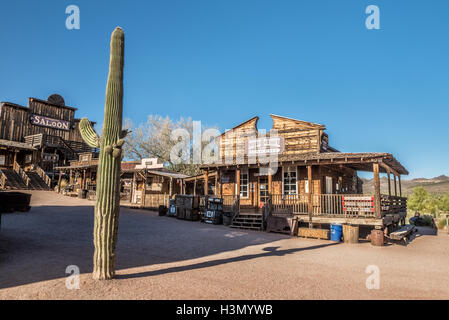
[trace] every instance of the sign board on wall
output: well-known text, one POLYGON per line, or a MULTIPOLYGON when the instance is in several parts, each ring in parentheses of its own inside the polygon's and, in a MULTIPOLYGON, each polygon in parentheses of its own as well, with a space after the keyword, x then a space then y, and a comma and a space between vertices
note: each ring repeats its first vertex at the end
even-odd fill
POLYGON ((68 121, 50 118, 34 114, 31 117, 31 123, 34 125, 42 126, 51 128, 55 129, 66 130, 66 131, 70 130, 70 122, 68 121))
POLYGON ((6 163, 6 156, 4 155, 0 155, 0 165, 5 165, 6 163))
POLYGON ((274 137, 265 137, 248 139, 247 144, 247 156, 256 155, 280 154, 284 151, 284 138, 280 136, 274 137))

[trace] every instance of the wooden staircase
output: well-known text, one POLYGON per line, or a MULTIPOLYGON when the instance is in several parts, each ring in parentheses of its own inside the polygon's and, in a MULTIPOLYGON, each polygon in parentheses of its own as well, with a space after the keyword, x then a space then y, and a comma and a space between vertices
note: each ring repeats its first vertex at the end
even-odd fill
POLYGON ((30 180, 30 183, 29 188, 35 190, 50 190, 50 188, 47 184, 35 170, 31 171, 27 171, 26 173, 30 180))
POLYGON ((5 179, 5 185, 2 187, 5 189, 28 189, 28 188, 22 177, 13 170, 7 169, 1 169, 2 173, 5 179))
POLYGON ((0 170, 0 189, 27 190, 25 189, 38 190, 50 190, 51 180, 40 167, 36 166, 34 170, 28 171, 24 171, 16 162, 13 169, 4 169, 0 170))
POLYGON ((247 212, 240 212, 233 219, 230 227, 233 228, 244 229, 259 230, 263 230, 263 222, 262 215, 261 213, 247 212))

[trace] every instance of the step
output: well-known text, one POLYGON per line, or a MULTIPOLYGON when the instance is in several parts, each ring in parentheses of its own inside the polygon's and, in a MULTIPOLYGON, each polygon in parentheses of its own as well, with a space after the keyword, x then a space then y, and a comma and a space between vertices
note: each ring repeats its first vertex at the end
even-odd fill
POLYGON ((262 224, 260 223, 244 223, 234 222, 230 225, 238 227, 254 227, 261 228, 262 224))
POLYGON ((37 190, 48 190, 50 189, 43 179, 41 178, 37 172, 33 171, 28 171, 27 174, 30 179, 31 184, 31 188, 37 190))
POLYGON ((23 180, 15 171, 7 169, 4 169, 1 171, 5 174, 6 178, 6 187, 8 187, 12 189, 27 189, 27 187, 24 181, 23 180))
POLYGON ((244 218, 238 217, 233 220, 233 221, 238 222, 256 223, 262 223, 262 219, 260 218, 244 218))
POLYGON ((256 219, 262 219, 262 215, 259 214, 255 215, 257 214, 252 215, 248 214, 238 214, 237 217, 241 218, 256 219))
POLYGON ((259 227, 243 226, 238 226, 232 225, 229 227, 237 229, 242 229, 255 230, 259 231, 262 229, 259 227))

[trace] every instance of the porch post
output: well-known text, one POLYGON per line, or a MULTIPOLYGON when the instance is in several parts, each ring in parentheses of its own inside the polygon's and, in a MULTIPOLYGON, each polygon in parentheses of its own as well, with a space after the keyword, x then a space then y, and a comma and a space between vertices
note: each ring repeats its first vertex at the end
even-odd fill
MULTIPOLYGON (((145 173, 145 177, 143 181, 142 199, 142 207, 145 207, 146 203, 146 193, 147 177, 147 170, 145 167, 144 175, 145 173)), ((170 194, 171 192, 171 179, 170 181, 170 194)))
POLYGON ((381 204, 380 187, 379 168, 379 164, 377 163, 373 163, 374 183, 374 196, 375 208, 376 218, 380 219, 382 217, 381 212, 381 204))
POLYGON ((401 177, 402 176, 398 175, 399 190, 399 196, 402 197, 402 192, 401 181, 401 177))
POLYGON ((236 192, 235 190, 236 195, 240 196, 240 170, 237 166, 236 171, 236 192))
POLYGON ((309 228, 313 227, 312 226, 312 220, 313 208, 313 204, 312 191, 313 193, 312 184, 312 167, 310 164, 308 167, 307 165, 308 179, 308 192, 309 190, 308 197, 308 204, 309 222, 309 228))
POLYGON ((222 196, 221 191, 221 184, 220 175, 220 171, 221 170, 217 169, 216 178, 216 195, 221 197, 222 196))
POLYGON ((208 177, 208 171, 207 169, 203 171, 204 175, 204 195, 208 195, 208 182, 209 184, 208 177))
POLYGON ((215 177, 214 191, 214 195, 217 196, 218 194, 217 195, 218 187, 218 177, 216 172, 215 177))
POLYGON ((387 174, 388 176, 388 191, 390 197, 391 195, 391 185, 390 176, 390 172, 389 170, 387 174))
POLYGON ((397 195, 397 188, 396 175, 394 175, 394 193, 396 197, 397 195))
POLYGON ((172 197, 173 187, 173 179, 174 178, 170 177, 169 184, 169 195, 170 199, 172 197))
POLYGON ((272 169, 268 168, 268 193, 271 198, 272 192, 272 175, 271 170, 272 169))
POLYGON ((196 195, 196 189, 197 183, 197 179, 195 176, 194 183, 194 188, 193 195, 196 195))
POLYGON ((62 172, 63 171, 59 170, 58 185, 58 193, 60 193, 61 186, 62 172))

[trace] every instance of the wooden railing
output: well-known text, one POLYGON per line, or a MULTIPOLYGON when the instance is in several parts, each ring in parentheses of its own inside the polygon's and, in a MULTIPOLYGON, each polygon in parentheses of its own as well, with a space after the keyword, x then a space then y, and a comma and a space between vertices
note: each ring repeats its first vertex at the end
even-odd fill
POLYGON ((373 196, 365 196, 358 194, 312 194, 311 196, 307 194, 297 195, 276 195, 271 195, 271 200, 272 212, 276 214, 309 214, 309 202, 312 206, 311 210, 313 216, 319 216, 340 218, 356 218, 360 217, 367 218, 375 218, 376 216, 373 196))
POLYGON ((67 149, 71 153, 75 154, 83 152, 96 152, 97 150, 96 148, 92 148, 86 144, 82 142, 74 141, 67 141, 62 138, 58 136, 54 136, 40 133, 42 134, 37 134, 24 137, 25 143, 29 144, 33 146, 40 146, 45 145, 53 147, 61 147, 67 149))
POLYGON ((42 146, 43 140, 43 134, 34 134, 36 135, 32 135, 24 137, 25 143, 32 145, 34 147, 38 147, 42 146))
POLYGON ((280 214, 284 213, 286 214, 299 213, 308 213, 308 196, 303 194, 301 195, 291 195, 273 194, 271 196, 271 200, 270 204, 273 212, 280 214))
POLYGON ((233 213, 232 218, 232 220, 237 216, 240 210, 240 197, 237 195, 222 195, 221 197, 223 200, 223 211, 227 212, 231 212, 233 213))
POLYGON ((407 198, 397 196, 381 195, 381 201, 382 215, 384 216, 388 214, 395 214, 408 211, 407 210, 407 198))
POLYGON ((20 166, 17 162, 14 162, 13 166, 13 170, 19 175, 21 176, 24 181, 26 186, 29 187, 30 183, 30 179, 26 173, 20 166))
POLYGON ((0 172, 0 189, 5 189, 6 187, 6 181, 7 179, 5 175, 2 171, 1 169, 0 172))
POLYGON ((38 175, 42 178, 49 188, 51 188, 51 179, 45 172, 42 168, 37 165, 35 165, 35 169, 38 175))

